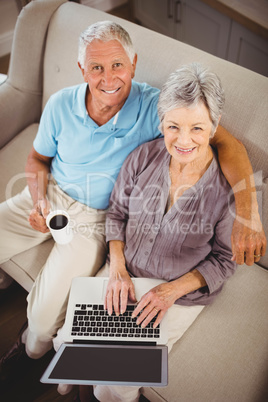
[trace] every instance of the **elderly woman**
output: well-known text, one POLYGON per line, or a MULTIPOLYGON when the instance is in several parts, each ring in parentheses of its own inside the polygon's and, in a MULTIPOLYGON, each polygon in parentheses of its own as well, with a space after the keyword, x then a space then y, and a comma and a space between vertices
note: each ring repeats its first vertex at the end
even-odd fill
MULTIPOLYGON (((140 146, 126 160, 119 175, 111 197, 106 227, 109 244, 109 257, 110 275, 105 304, 110 315, 114 311, 118 314, 125 311, 128 298, 135 302, 135 290, 130 276, 160 278, 168 281, 152 289, 142 297, 133 313, 134 317, 139 315, 137 322, 144 328, 156 315, 155 327, 161 321, 164 315, 168 312, 169 324, 169 351, 197 317, 205 305, 210 304, 221 290, 225 281, 234 273, 236 265, 232 260, 230 239, 233 221, 233 216, 230 203, 230 188, 219 168, 218 161, 209 144, 210 138, 214 135, 220 119, 224 102, 224 95, 219 78, 196 63, 181 68, 171 75, 161 91, 158 107, 160 127, 164 137, 140 146)), ((94 393, 99 401, 139 401, 139 387, 96 386, 94 393)))

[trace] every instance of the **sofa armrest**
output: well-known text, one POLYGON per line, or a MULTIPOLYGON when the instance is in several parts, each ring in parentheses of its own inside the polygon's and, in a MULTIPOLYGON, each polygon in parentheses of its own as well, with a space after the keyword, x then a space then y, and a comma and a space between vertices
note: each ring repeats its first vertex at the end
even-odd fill
POLYGON ((44 55, 46 44, 47 30, 51 17, 58 7, 68 0, 35 0, 23 8, 17 20, 13 39, 9 69, 8 78, 0 87, 0 124, 1 130, 0 147, 2 147, 28 125, 39 121, 41 113, 43 89, 43 73, 44 55))
POLYGON ((41 113, 41 94, 33 94, 21 91, 11 86, 7 79, 0 87, 0 125, 1 129, 0 142, 0 149, 5 145, 22 130, 32 123, 39 121, 41 113))

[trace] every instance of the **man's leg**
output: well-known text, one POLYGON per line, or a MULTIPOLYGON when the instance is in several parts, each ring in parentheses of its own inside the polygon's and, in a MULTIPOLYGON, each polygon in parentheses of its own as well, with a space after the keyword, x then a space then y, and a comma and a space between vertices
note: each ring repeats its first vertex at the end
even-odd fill
MULTIPOLYGON (((69 212, 75 233, 72 241, 69 245, 60 246, 56 244, 38 277, 28 297, 29 307, 28 306, 29 327, 20 335, 14 346, 1 357, 1 373, 7 369, 11 374, 10 363, 15 359, 10 359, 10 352, 14 357, 14 348, 19 351, 21 347, 21 342, 26 343, 26 349, 31 357, 38 358, 47 352, 52 346, 52 338, 64 321, 67 299, 72 278, 81 275, 94 275, 103 264, 106 257, 106 244, 104 235, 105 229, 105 212, 92 209, 75 201, 61 190, 52 178, 49 183, 48 190, 48 196, 52 209, 64 209, 69 212)), ((1 226, 0 237, 2 246, 0 255, 2 262, 7 260, 13 255, 30 248, 49 238, 50 234, 43 234, 31 228, 28 217, 33 204, 27 187, 23 193, 4 203, 0 207, 1 226)))
POLYGON ((68 297, 71 285, 72 279, 79 276, 94 276, 100 268, 105 262, 107 250, 104 233, 105 227, 105 215, 96 211, 96 218, 94 223, 94 215, 93 210, 88 211, 84 206, 82 211, 78 211, 79 205, 75 209, 75 217, 78 212, 76 219, 72 214, 72 207, 68 211, 71 217, 75 222, 73 239, 69 244, 63 245, 55 244, 42 270, 38 276, 32 289, 27 298, 28 304, 28 308, 27 313, 28 317, 29 327, 22 339, 26 344, 26 351, 29 357, 34 358, 38 358, 45 354, 52 346, 52 339, 56 335, 57 331, 64 323, 67 305, 68 297), (82 227, 78 222, 83 222, 82 227))

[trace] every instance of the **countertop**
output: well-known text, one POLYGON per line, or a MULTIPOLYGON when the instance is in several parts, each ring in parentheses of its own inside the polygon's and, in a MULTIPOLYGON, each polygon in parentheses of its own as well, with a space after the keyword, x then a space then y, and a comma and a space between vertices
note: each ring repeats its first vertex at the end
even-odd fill
POLYGON ((240 24, 244 26, 248 29, 261 36, 266 39, 268 39, 268 0, 202 0, 202 1, 218 11, 226 15, 240 24))

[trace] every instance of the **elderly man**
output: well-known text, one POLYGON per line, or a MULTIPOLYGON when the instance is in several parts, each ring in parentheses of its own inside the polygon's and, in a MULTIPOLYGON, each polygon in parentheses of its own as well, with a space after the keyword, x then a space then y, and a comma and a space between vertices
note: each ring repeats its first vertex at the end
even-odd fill
MULTIPOLYGON (((129 153, 139 145, 160 136, 157 109, 159 90, 133 81, 137 60, 129 35, 123 28, 113 22, 100 22, 91 26, 81 34, 78 64, 84 78, 84 84, 62 90, 52 96, 44 110, 37 135, 29 155, 26 168, 28 187, 12 200, 17 209, 15 214, 7 202, 0 205, 1 231, 0 262, 6 261, 14 255, 47 240, 50 236, 45 220, 50 209, 60 208, 68 211, 74 228, 74 239, 67 245, 55 244, 28 297, 28 326, 22 330, 17 342, 1 359, 1 378, 8 378, 21 366, 17 363, 29 358, 39 358, 51 349, 53 337, 64 321, 69 289, 73 276, 94 276, 106 259, 105 226, 105 215, 112 189, 123 162, 129 153)), ((233 257, 238 263, 244 263, 244 251, 247 264, 253 264, 265 250, 265 238, 260 221, 256 201, 252 202, 252 192, 245 190, 243 195, 235 194, 237 214, 250 221, 254 211, 256 227, 243 226, 237 221, 234 226, 233 235, 235 242, 233 257)), ((251 175, 252 171, 243 146, 220 126, 211 144, 217 147, 222 169, 232 187, 251 175)))

